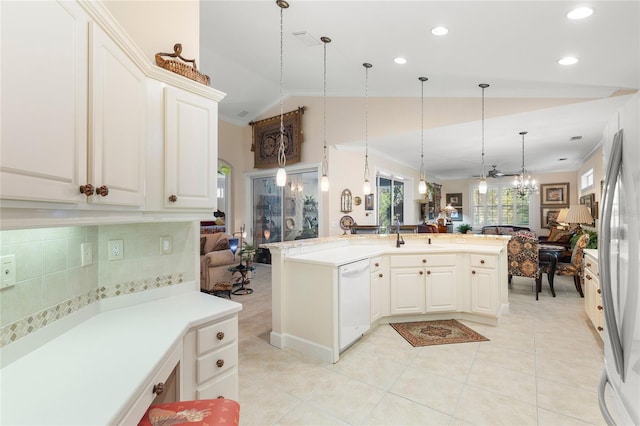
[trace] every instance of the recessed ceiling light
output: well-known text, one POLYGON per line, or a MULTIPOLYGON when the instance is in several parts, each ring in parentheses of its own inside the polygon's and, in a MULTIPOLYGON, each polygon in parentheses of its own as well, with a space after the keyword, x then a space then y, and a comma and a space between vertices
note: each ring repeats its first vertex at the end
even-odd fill
POLYGON ((562 65, 571 65, 575 64, 579 61, 578 58, 572 57, 565 57, 559 60, 558 59, 558 63, 562 65))
POLYGON ((438 27, 432 28, 431 33, 434 35, 438 36, 442 36, 447 34, 449 30, 445 27, 440 26, 438 27))
POLYGON ((566 17, 573 20, 577 20, 586 18, 592 15, 594 10, 588 7, 580 7, 575 9, 574 9, 567 13, 566 17))
POLYGON ((407 62, 407 60, 405 58, 401 57, 396 57, 394 60, 395 63, 398 64, 406 64, 407 62))

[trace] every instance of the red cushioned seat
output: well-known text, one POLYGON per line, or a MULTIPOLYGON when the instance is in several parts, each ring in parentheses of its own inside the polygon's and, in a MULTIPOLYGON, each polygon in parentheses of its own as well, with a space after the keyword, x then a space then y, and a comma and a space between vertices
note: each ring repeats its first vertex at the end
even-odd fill
POLYGON ((233 400, 219 398, 215 399, 184 401, 154 405, 150 406, 138 425, 143 426, 172 425, 186 425, 190 426, 201 425, 238 425, 240 408, 239 403, 233 400))

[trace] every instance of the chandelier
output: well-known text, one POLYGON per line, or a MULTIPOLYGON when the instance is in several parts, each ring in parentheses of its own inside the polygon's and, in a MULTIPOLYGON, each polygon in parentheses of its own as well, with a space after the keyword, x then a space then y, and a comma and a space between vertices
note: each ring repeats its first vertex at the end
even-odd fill
POLYGON ((278 165, 279 165, 276 176, 276 184, 280 187, 284 187, 286 183, 286 172, 285 168, 286 164, 286 151, 284 139, 285 138, 284 121, 284 111, 283 104, 284 100, 283 93, 283 81, 284 83, 283 74, 283 10, 289 7, 288 1, 282 0, 277 0, 276 3, 280 8, 280 142, 278 152, 278 165))
POLYGON ((525 170, 524 149, 524 137, 529 132, 523 131, 519 133, 522 137, 522 162, 521 173, 515 177, 513 184, 514 184, 514 190, 516 191, 516 195, 521 198, 527 198, 531 195, 538 192, 538 187, 537 187, 535 179, 533 179, 530 173, 525 170))
POLYGON ((419 189, 419 193, 423 195, 427 193, 427 185, 425 180, 424 165, 424 82, 429 79, 426 77, 420 77, 418 78, 421 83, 421 156, 420 175, 420 179, 418 189, 419 189))

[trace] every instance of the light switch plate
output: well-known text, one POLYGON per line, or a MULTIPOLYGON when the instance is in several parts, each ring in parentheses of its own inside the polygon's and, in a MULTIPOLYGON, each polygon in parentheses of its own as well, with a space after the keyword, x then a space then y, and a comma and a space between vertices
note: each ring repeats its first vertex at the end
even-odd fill
POLYGON ((11 254, 0 257, 1 273, 0 288, 6 288, 15 285, 16 267, 15 259, 15 255, 11 254))
POLYGON ((172 237, 170 236, 161 236, 160 239, 160 251, 163 255, 172 253, 172 237))
POLYGON ((85 243, 81 243, 81 262, 82 266, 87 266, 92 264, 92 244, 89 242, 85 243))
POLYGON ((124 257, 124 249, 123 240, 108 240, 108 260, 112 261, 113 260, 122 260, 124 257))

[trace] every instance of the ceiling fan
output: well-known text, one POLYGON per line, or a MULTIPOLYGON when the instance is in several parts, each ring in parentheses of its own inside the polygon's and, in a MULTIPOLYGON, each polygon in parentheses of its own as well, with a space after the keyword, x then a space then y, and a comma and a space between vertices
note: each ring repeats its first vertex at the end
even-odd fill
MULTIPOLYGON (((489 178, 499 178, 507 176, 516 176, 520 174, 518 173, 504 173, 497 169, 497 165, 492 165, 492 169, 488 171, 486 177, 489 178)), ((475 174, 474 178, 479 178, 480 176, 475 174)))

